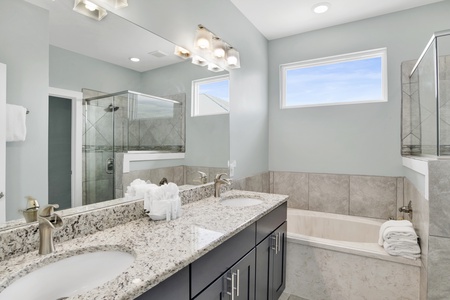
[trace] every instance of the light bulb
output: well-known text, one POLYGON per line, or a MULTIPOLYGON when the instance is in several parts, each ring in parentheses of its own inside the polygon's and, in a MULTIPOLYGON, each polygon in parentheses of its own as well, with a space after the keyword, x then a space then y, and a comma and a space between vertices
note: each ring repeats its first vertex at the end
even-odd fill
POLYGON ((233 66, 237 64, 237 57, 235 56, 229 56, 227 59, 227 61, 228 65, 229 65, 233 66))
POLYGON ((204 38, 199 38, 201 39, 198 39, 197 43, 198 47, 202 49, 205 49, 209 48, 209 43, 208 39, 204 38))
POLYGON ((91 2, 87 1, 85 1, 85 8, 89 10, 90 11, 95 11, 97 9, 97 5, 91 2))

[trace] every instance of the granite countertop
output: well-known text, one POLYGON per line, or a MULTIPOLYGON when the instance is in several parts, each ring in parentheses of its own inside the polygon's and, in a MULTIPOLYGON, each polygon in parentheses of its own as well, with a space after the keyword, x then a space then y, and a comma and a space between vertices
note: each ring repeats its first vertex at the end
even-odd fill
POLYGON ((0 292, 11 282, 36 268, 72 255, 103 250, 119 250, 129 252, 135 256, 135 260, 129 268, 116 278, 88 292, 67 299, 131 299, 137 297, 191 263, 286 201, 288 196, 232 190, 222 194, 222 198, 230 198, 242 195, 263 200, 259 205, 244 207, 231 207, 220 204, 219 199, 212 197, 184 205, 182 218, 170 221, 153 221, 146 217, 110 228, 93 234, 57 244, 55 253, 39 256, 36 251, 0 262, 0 274, 7 274, 9 276, 0 278, 0 292))

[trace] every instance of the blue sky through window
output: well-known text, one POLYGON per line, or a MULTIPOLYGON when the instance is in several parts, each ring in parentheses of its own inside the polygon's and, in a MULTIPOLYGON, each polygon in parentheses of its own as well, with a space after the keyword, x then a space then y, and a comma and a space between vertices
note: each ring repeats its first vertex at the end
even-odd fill
POLYGON ((229 80, 227 79, 225 80, 224 80, 208 83, 201 84, 199 87, 199 94, 205 94, 222 99, 223 100, 229 102, 229 80))
POLYGON ((383 99, 382 76, 382 57, 371 58, 319 65, 298 68, 287 70, 286 75, 286 83, 285 106, 316 105, 367 101, 383 99))

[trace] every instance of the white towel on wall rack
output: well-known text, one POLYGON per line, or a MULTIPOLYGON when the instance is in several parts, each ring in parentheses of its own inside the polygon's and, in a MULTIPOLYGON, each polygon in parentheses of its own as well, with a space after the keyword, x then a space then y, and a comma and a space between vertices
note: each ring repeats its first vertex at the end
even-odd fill
POLYGON ((26 117, 27 109, 24 107, 18 105, 6 104, 6 142, 21 141, 25 141, 26 135, 26 117))

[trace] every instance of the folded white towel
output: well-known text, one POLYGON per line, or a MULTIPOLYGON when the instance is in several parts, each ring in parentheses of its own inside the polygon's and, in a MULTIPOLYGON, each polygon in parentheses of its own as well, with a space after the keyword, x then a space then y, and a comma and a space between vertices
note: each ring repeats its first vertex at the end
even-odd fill
POLYGON ((182 213, 181 202, 179 195, 179 190, 177 185, 173 183, 169 183, 158 187, 149 189, 145 192, 144 199, 144 208, 148 211, 147 213, 151 219, 156 220, 160 220, 164 219, 169 220, 175 219, 180 217, 182 213))
POLYGON ((27 109, 21 106, 9 104, 6 104, 6 142, 21 141, 25 141, 26 135, 26 115, 27 109))
POLYGON ((384 239, 383 235, 385 230, 389 228, 396 227, 409 227, 413 228, 413 226, 411 222, 407 220, 391 220, 384 222, 381 226, 379 231, 379 235, 378 244, 381 246, 383 246, 384 239))
POLYGON ((420 253, 421 251, 419 245, 416 243, 405 243, 393 242, 395 243, 388 242, 384 242, 383 245, 384 248, 387 253, 394 256, 400 256, 411 259, 416 259, 420 257, 420 253))
POLYGON ((390 242, 391 241, 404 242, 408 242, 417 243, 417 239, 418 237, 413 227, 405 226, 403 227, 390 227, 385 230, 382 235, 384 241, 390 242))

